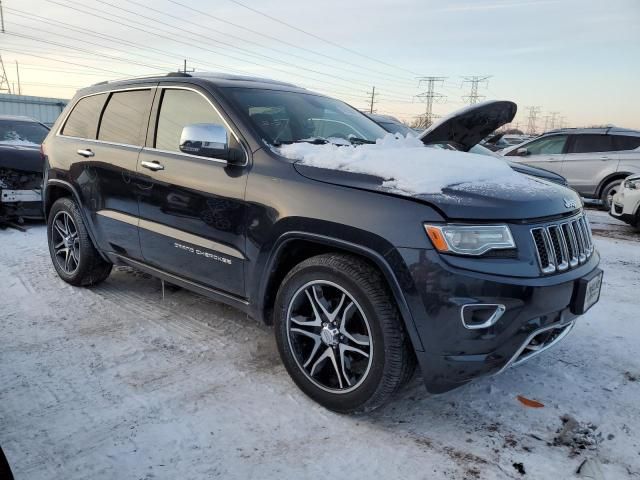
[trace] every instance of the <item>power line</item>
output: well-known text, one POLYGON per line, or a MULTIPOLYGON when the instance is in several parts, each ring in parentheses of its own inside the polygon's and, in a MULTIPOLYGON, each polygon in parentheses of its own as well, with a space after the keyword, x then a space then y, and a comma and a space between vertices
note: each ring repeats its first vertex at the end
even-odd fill
POLYGON ((471 89, 469 94, 462 97, 463 100, 471 105, 477 103, 480 98, 486 97, 478 94, 478 88, 480 83, 485 83, 485 85, 488 85, 488 80, 492 76, 464 76, 463 79, 463 83, 471 83, 471 89))
POLYGON ((404 71, 413 75, 416 75, 416 73, 402 67, 396 66, 346 47, 330 40, 329 40, 290 24, 280 19, 253 8, 237 0, 228 0, 236 4, 276 22, 286 26, 292 29, 327 43, 343 50, 367 59, 384 65, 396 69, 404 71))
MULTIPOLYGON (((163 25, 167 25, 172 28, 180 31, 180 38, 175 38, 174 34, 165 30, 156 30, 152 31, 130 25, 128 23, 146 26, 146 24, 132 19, 128 16, 127 17, 100 10, 89 11, 76 7, 65 4, 55 0, 46 0, 46 1, 69 9, 78 12, 106 20, 113 23, 188 46, 211 52, 217 55, 221 55, 232 59, 285 73, 288 77, 291 75, 316 81, 320 79, 289 70, 284 70, 275 66, 241 58, 219 50, 213 50, 205 46, 207 44, 196 40, 198 43, 192 43, 184 41, 184 30, 166 23, 111 4, 102 0, 95 0, 111 6, 116 9, 124 11, 139 17, 142 17, 163 25), (96 11, 109 16, 114 18, 109 18, 95 13, 96 11), (165 35, 158 33, 158 31, 163 31, 165 35), (112 20, 115 18, 119 20, 112 20)), ((344 85, 333 82, 322 80, 323 83, 344 88, 344 85)), ((290 64, 293 69, 298 70, 309 70, 294 64, 290 64)), ((65 0, 67 3, 84 5, 74 0, 65 0)), ((345 78, 344 81, 353 86, 353 81, 345 78)), ((216 66, 216 68, 229 69, 225 67, 216 66)), ((334 75, 326 74, 332 77, 336 78, 334 75)))
POLYGON ((433 103, 441 101, 446 97, 443 95, 436 92, 435 87, 437 83, 442 84, 447 77, 429 76, 419 77, 419 85, 426 83, 427 87, 426 91, 417 95, 417 98, 426 103, 426 109, 424 114, 418 123, 417 127, 427 129, 433 122, 434 115, 433 112, 433 103))

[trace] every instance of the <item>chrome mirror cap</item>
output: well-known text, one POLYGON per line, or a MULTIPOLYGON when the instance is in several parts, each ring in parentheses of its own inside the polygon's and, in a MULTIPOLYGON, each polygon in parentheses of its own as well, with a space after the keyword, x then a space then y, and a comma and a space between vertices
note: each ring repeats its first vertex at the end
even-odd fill
POLYGON ((217 124, 211 124, 201 123, 187 125, 183 128, 180 139, 179 148, 182 153, 205 157, 227 159, 229 150, 228 143, 228 133, 224 126, 217 124))

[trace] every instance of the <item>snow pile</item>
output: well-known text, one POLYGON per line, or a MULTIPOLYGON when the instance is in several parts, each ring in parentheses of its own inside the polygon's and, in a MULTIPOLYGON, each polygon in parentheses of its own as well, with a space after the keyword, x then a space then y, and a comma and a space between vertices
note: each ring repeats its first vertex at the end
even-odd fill
POLYGON ((512 170, 504 160, 494 157, 434 148, 426 148, 420 140, 412 136, 405 137, 388 134, 374 144, 341 146, 330 144, 317 145, 306 143, 297 143, 280 146, 280 153, 287 158, 300 160, 303 165, 372 175, 385 179, 383 186, 398 191, 411 194, 438 193, 448 186, 459 184, 480 183, 485 182, 530 185, 525 177, 512 170))

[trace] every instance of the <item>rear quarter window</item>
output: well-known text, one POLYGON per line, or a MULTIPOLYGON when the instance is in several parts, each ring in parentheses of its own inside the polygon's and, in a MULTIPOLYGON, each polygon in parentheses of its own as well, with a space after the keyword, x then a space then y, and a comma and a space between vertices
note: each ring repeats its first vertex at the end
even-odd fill
POLYGON ((640 147, 640 136, 614 135, 614 142, 616 146, 616 150, 622 151, 629 150, 634 150, 640 147))
POLYGON ((73 108, 61 132, 62 135, 89 139, 96 139, 97 128, 100 115, 108 94, 107 93, 94 95, 80 99, 73 108))

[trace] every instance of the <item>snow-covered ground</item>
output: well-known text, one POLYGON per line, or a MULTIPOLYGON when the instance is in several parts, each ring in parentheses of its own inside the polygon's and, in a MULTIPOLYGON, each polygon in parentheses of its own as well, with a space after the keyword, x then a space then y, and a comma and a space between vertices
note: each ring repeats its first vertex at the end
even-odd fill
POLYGON ((607 479, 640 478, 640 236, 603 213, 591 211, 605 275, 601 301, 579 321, 572 333, 556 348, 522 366, 437 397, 428 397, 418 377, 385 408, 368 415, 353 417, 332 414, 312 402, 296 388, 281 365, 271 331, 229 308, 183 290, 167 290, 163 301, 159 281, 127 269, 118 269, 104 284, 92 289, 73 288, 59 280, 49 262, 44 226, 31 226, 26 233, 13 230, 0 231, 0 320, 0 442, 18 479, 159 479, 408 478, 488 479, 493 478, 571 479, 585 458, 598 459, 607 479), (519 395, 545 404, 543 408, 529 408, 516 399, 519 395))

